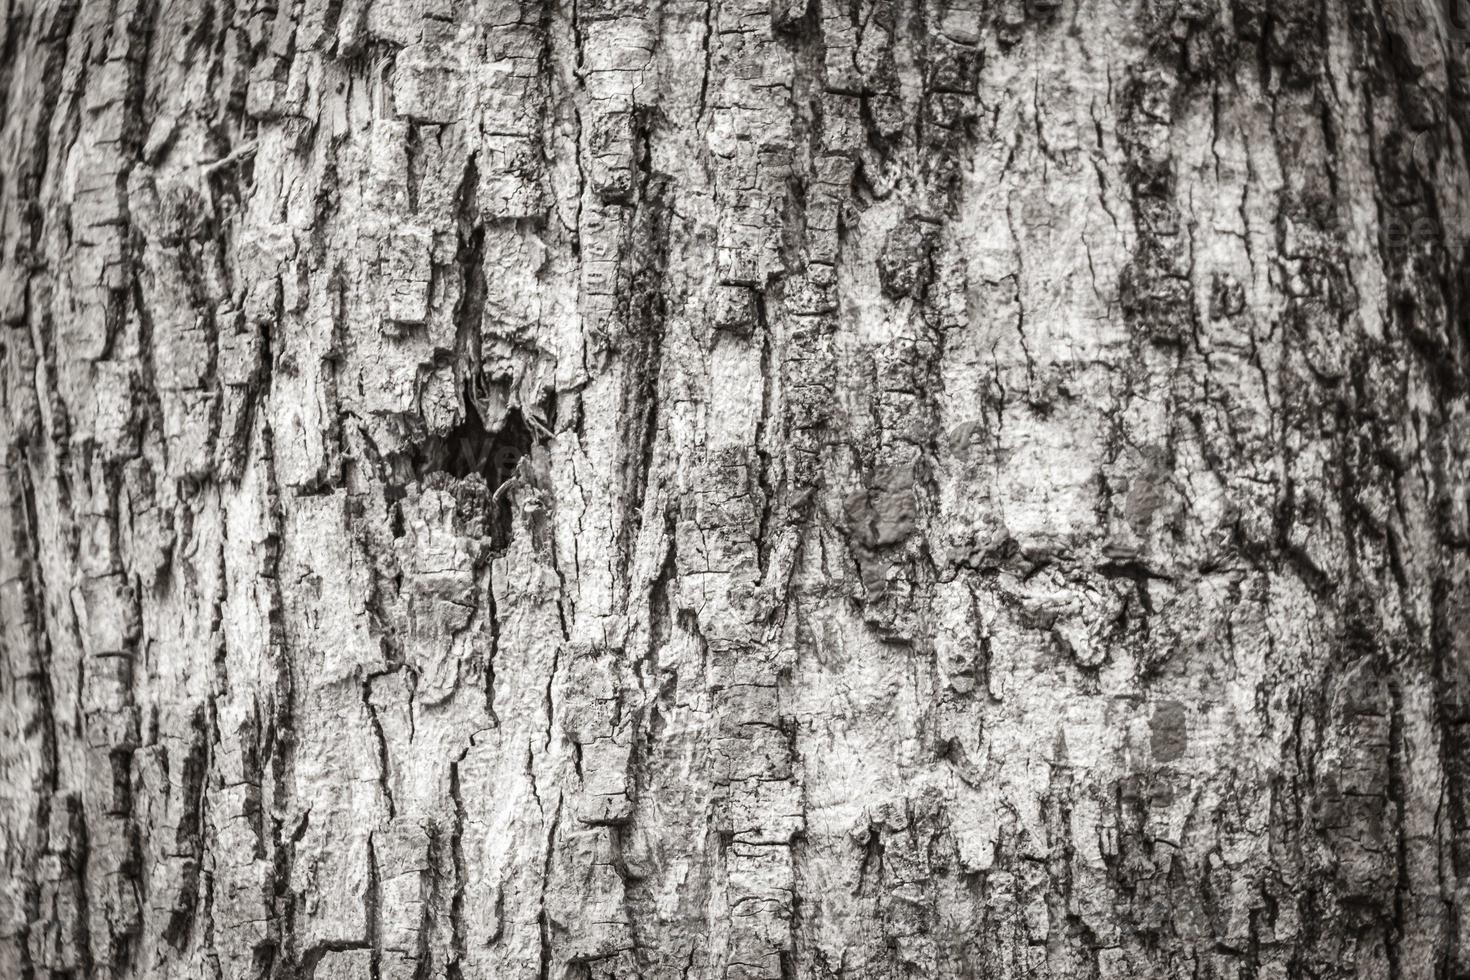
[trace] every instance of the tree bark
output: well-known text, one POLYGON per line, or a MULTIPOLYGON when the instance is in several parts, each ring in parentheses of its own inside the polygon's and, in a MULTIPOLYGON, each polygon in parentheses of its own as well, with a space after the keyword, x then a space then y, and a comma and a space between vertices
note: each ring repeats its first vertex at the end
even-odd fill
POLYGON ((0 32, 0 730, 0 977, 265 980, 953 977, 1442 980, 1470 977, 1470 83, 1464 4, 1444 0, 7 0, 0 32))

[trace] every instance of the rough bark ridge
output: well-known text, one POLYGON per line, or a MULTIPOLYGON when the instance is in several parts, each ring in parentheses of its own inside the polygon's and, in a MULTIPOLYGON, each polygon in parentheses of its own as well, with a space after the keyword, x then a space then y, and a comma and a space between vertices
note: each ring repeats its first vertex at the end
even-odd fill
POLYGON ((1436 978, 1470 976, 1470 371, 1470 81, 1463 4, 1417 0, 6 0, 0 35, 0 803, 0 976, 420 980, 424 978, 1436 978))

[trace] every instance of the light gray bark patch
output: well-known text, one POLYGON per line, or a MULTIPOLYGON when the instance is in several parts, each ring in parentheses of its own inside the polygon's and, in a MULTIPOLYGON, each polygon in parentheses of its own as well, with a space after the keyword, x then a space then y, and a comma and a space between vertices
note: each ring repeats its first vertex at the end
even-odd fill
POLYGON ((54 980, 861 980, 898 977, 1080 980, 1470 977, 1470 613, 1470 442, 1465 45, 1433 3, 1303 0, 710 0, 294 0, 290 3, 16 0, 0 23, 0 793, 0 979, 54 980))

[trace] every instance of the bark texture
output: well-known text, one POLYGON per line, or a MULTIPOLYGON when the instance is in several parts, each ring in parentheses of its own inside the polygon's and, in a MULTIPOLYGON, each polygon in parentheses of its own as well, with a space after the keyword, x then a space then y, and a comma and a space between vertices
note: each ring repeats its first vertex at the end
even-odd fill
POLYGON ((1446 980, 1470 976, 1470 174, 1470 23, 1453 0, 8 0, 0 33, 0 977, 315 980, 938 978, 1446 980))

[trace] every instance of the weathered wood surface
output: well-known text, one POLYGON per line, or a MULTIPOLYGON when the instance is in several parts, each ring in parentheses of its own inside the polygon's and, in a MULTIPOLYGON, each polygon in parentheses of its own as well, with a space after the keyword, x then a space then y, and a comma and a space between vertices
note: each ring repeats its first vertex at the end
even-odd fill
POLYGON ((1470 976, 1470 224, 1468 24, 1451 0, 6 0, 0 38, 0 978, 459 980, 478 978, 1112 978, 1442 980, 1470 976))

